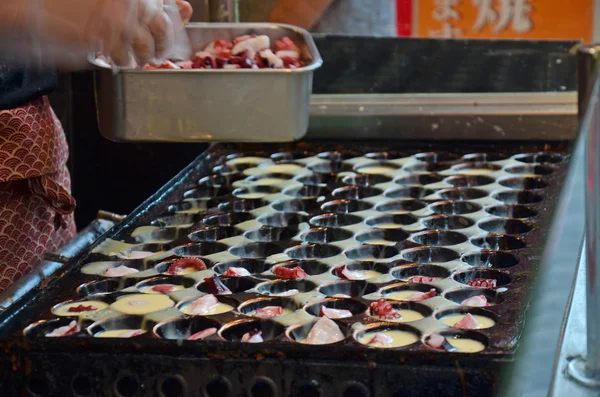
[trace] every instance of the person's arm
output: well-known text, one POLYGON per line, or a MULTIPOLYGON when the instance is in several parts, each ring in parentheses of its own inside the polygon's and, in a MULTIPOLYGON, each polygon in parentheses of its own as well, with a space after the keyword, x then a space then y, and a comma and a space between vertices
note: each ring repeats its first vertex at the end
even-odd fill
POLYGON ((301 27, 305 29, 310 29, 316 24, 322 15, 333 2, 333 0, 279 0, 278 4, 270 14, 269 21, 274 22, 286 23, 301 27))

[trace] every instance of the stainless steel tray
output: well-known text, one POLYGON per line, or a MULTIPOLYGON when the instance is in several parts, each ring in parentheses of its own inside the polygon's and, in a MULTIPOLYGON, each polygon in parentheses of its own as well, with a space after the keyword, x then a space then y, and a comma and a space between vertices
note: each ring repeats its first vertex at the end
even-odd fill
POLYGON ((98 66, 92 56, 89 61, 96 66, 95 79, 95 90, 98 120, 101 133, 108 139, 119 141, 205 142, 213 141, 248 142, 282 142, 298 140, 304 136, 308 128, 313 72, 322 65, 322 59, 311 36, 307 31, 290 25, 258 23, 220 24, 194 23, 186 26, 194 51, 199 51, 212 41, 218 39, 232 39, 237 36, 248 34, 264 34, 275 40, 288 36, 297 43, 307 66, 297 69, 263 69, 213 70, 205 69, 183 70, 123 70, 118 72, 98 66))

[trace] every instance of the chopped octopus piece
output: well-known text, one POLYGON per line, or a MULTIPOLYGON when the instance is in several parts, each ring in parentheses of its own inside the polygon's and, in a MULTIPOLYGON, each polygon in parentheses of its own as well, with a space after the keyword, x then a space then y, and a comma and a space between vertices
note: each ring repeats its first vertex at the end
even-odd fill
POLYGON ((225 40, 215 40, 208 45, 203 51, 214 55, 225 56, 228 54, 231 55, 231 51, 233 47, 233 43, 229 41, 225 40))
POLYGON ((248 343, 260 343, 264 341, 262 337, 262 331, 256 330, 254 330, 247 333, 242 336, 241 342, 248 343))
POLYGON ((257 37, 256 36, 256 34, 252 34, 250 35, 244 35, 236 37, 233 40, 233 45, 249 39, 257 37))
POLYGON ((242 267, 229 267, 223 274, 224 276, 229 277, 239 277, 250 276, 251 274, 248 270, 242 267))
POLYGON ((284 62, 275 54, 269 49, 264 50, 260 52, 260 57, 261 57, 266 60, 270 68, 281 68, 284 66, 284 62))
POLYGON ((276 317, 282 314, 283 314, 283 308, 280 306, 268 306, 257 309, 254 315, 254 317, 263 318, 271 318, 276 317))
POLYGON ((434 297, 438 295, 435 289, 431 288, 428 292, 415 292, 417 293, 411 295, 406 299, 407 301, 416 302, 428 299, 432 297, 434 297))
POLYGON ((371 312, 375 314, 381 318, 390 320, 395 319, 401 319, 402 317, 398 310, 394 309, 392 305, 387 302, 384 298, 380 298, 379 300, 370 304, 371 312))
POLYGON ((464 329, 477 329, 480 325, 479 321, 472 315, 468 312, 461 320, 454 324, 454 327, 464 329))
POLYGON ((145 333, 145 331, 141 330, 130 330, 132 331, 127 331, 122 333, 120 336, 122 338, 129 338, 141 335, 145 333))
POLYGON ((193 67, 193 62, 192 60, 189 60, 185 61, 180 61, 176 62, 176 64, 179 68, 184 69, 192 69, 193 67))
POLYGON ((217 62, 215 58, 209 53, 200 52, 195 54, 192 65, 192 69, 217 69, 217 62))
POLYGON ((325 316, 332 319, 336 319, 343 318, 352 317, 353 315, 351 311, 344 309, 337 309, 327 308, 326 306, 322 305, 320 307, 320 315, 321 317, 325 316))
POLYGON ((247 51, 252 51, 255 53, 270 48, 270 38, 264 34, 260 36, 254 37, 249 38, 239 41, 233 46, 232 53, 234 55, 238 55, 247 51))
POLYGON ((299 51, 297 50, 280 50, 282 51, 278 51, 274 54, 281 59, 285 57, 293 59, 299 59, 300 55, 299 51))
POLYGON ((217 275, 213 275, 212 277, 208 277, 204 279, 204 283, 212 294, 217 295, 231 295, 232 291, 225 285, 217 275))
POLYGON ((461 302, 461 305, 465 306, 484 307, 489 306, 486 295, 478 295, 468 298, 461 302))
POLYGON ((339 298, 351 298, 351 296, 346 294, 334 294, 336 295, 332 295, 332 297, 339 298))
POLYGON ((185 258, 181 258, 174 261, 168 268, 167 273, 171 275, 177 275, 186 269, 191 268, 195 268, 196 271, 201 271, 207 269, 206 263, 202 260, 198 258, 192 257, 187 257, 185 258))
POLYGON ((497 280, 495 279, 489 279, 477 278, 467 282, 467 285, 475 287, 490 287, 495 288, 497 285, 497 280))
POLYGON ((353 271, 348 269, 347 265, 343 265, 335 268, 334 271, 337 276, 343 279, 352 280, 352 281, 357 280, 362 280, 364 279, 363 272, 359 270, 360 271, 353 271))
POLYGON ((51 332, 45 335, 47 337, 58 337, 69 336, 75 334, 80 331, 80 327, 78 325, 76 321, 71 321, 68 325, 60 327, 55 329, 51 332))
POLYGON ((281 40, 277 40, 275 43, 275 47, 276 51, 281 51, 290 50, 299 51, 298 47, 296 45, 289 37, 285 36, 281 40))
POLYGON ((118 277, 137 273, 140 271, 139 270, 122 265, 119 266, 110 268, 104 273, 104 276, 109 277, 118 277))
POLYGON ((374 337, 372 338, 368 344, 369 345, 383 345, 381 346, 389 345, 394 342, 393 338, 383 333, 379 332, 380 333, 376 333, 374 337))
POLYGON ((337 342, 342 340, 345 338, 338 325, 333 321, 327 317, 320 317, 308 334, 305 343, 316 345, 328 344, 337 342))
POLYGON ((219 304, 218 299, 213 295, 209 294, 197 299, 191 303, 188 310, 190 314, 197 315, 203 315, 209 312, 211 309, 219 304))
POLYGON ((158 65, 147 64, 143 66, 143 69, 151 70, 156 69, 180 69, 180 67, 176 64, 168 60, 158 65))
POLYGON ((308 275, 301 267, 297 266, 291 269, 283 266, 278 266, 273 269, 273 273, 277 276, 284 279, 299 279, 308 277, 308 275))
POLYGON ((289 290, 284 292, 272 294, 270 295, 275 296, 282 297, 291 296, 299 293, 299 290, 297 289, 291 289, 289 290))
POLYGON ((165 294, 170 293, 176 290, 178 286, 171 284, 163 284, 161 285, 157 285, 151 288, 152 291, 165 294))
POLYGON ((299 59, 293 58, 286 56, 284 56, 280 59, 282 59, 285 68, 295 69, 296 68, 302 67, 302 63, 299 59))
POLYGON ((86 305, 80 304, 80 305, 68 308, 68 312, 73 313, 77 313, 93 311, 97 310, 97 308, 92 305, 86 305))
POLYGON ((425 276, 414 276, 410 278, 409 281, 415 283, 425 283, 437 281, 441 279, 442 278, 437 277, 425 276))
POLYGON ((433 349, 441 350, 445 349, 443 347, 445 340, 445 339, 442 335, 438 334, 431 334, 426 341, 426 344, 433 349))
POLYGON ((197 340, 204 339, 213 335, 217 333, 217 329, 215 328, 209 328, 204 330, 203 330, 196 333, 187 338, 187 340, 197 340))

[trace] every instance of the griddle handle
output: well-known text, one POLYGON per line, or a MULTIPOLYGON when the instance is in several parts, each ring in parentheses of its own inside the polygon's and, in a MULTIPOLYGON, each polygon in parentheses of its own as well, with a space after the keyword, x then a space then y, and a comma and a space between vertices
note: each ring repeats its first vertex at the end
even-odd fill
POLYGON ((121 222, 126 216, 125 215, 121 215, 110 212, 109 211, 99 210, 97 214, 97 218, 105 220, 110 221, 116 224, 121 222))

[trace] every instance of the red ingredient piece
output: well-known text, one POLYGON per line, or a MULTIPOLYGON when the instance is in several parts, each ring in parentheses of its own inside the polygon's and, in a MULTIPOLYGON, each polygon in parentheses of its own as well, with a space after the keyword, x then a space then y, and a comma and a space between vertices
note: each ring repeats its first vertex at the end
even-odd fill
POLYGON ((189 60, 185 61, 181 61, 176 63, 176 65, 180 67, 182 69, 192 69, 193 67, 193 62, 192 60, 189 60))
POLYGON ((322 317, 325 316, 331 319, 336 319, 352 317, 353 313, 348 310, 344 309, 337 309, 327 308, 326 306, 322 305, 320 307, 320 311, 319 315, 322 317))
POLYGON ((282 314, 283 314, 283 308, 280 306, 268 306, 261 308, 257 309, 254 315, 254 317, 263 318, 271 318, 276 317, 282 314))
POLYGON ((200 57, 202 56, 196 56, 193 61, 193 63, 192 68, 197 69, 217 69, 217 64, 216 59, 210 56, 200 57))
POLYGON ((273 269, 273 273, 277 276, 284 279, 299 279, 308 277, 308 275, 301 267, 297 266, 291 269, 283 266, 279 266, 273 269))
POLYGON ((217 329, 215 328, 210 328, 203 330, 196 333, 187 338, 187 340, 197 340, 204 339, 217 333, 217 329))
POLYGON ((480 325, 479 321, 471 314, 467 313, 460 321, 454 324, 454 327, 464 329, 477 329, 480 325))
POLYGON ((178 288, 174 285, 169 284, 165 284, 163 285, 159 285, 152 287, 152 291, 160 293, 164 293, 164 294, 172 292, 178 288))
POLYGON ((222 51, 223 50, 230 50, 232 49, 234 45, 232 42, 225 40, 215 40, 213 43, 213 48, 216 50, 222 51))
POLYGON ((409 279, 410 282, 417 283, 426 283, 436 281, 441 279, 439 277, 419 276, 414 276, 409 279))
POLYGON ((277 40, 275 43, 275 47, 276 51, 289 50, 299 50, 297 46, 295 44, 290 38, 286 36, 281 39, 282 40, 277 40))
POLYGON ((75 334, 80 331, 79 325, 78 325, 76 321, 71 321, 70 324, 65 326, 54 329, 53 331, 45 335, 47 337, 60 337, 69 336, 75 334))
POLYGON ((157 67, 159 69, 179 69, 179 67, 177 65, 170 61, 166 61, 157 67))
POLYGON ((487 301, 487 297, 484 295, 479 295, 468 298, 461 302, 461 305, 465 306, 484 307, 489 306, 489 305, 487 301))
POLYGON ((430 291, 426 292, 418 292, 412 295, 407 298, 408 301, 416 302, 428 299, 432 297, 434 297, 438 295, 435 289, 431 288, 430 291))
POLYGON ((262 333, 263 332, 258 330, 254 330, 249 332, 243 335, 241 341, 243 342, 254 343, 258 343, 263 342, 262 333))
POLYGON ((250 34, 252 35, 247 35, 239 36, 233 39, 233 44, 231 48, 233 48, 233 45, 237 44, 248 39, 256 37, 256 34, 250 34))
POLYGON ((250 276, 251 274, 248 270, 244 268, 234 267, 229 267, 223 274, 224 276, 229 277, 239 277, 250 276))
POLYGON ((298 68, 302 67, 302 62, 298 59, 293 58, 286 56, 285 56, 280 59, 283 61, 285 69, 286 68, 298 68))
POLYGON ((344 273, 345 268, 346 270, 346 265, 342 265, 335 268, 334 269, 334 274, 338 277, 342 279, 348 279, 344 273))
POLYGON ((400 313, 390 304, 383 298, 381 298, 376 302, 371 303, 370 306, 371 312, 384 319, 397 319, 401 318, 400 313))
POLYGON ((268 67, 268 63, 261 57, 259 53, 256 53, 254 59, 254 63, 260 68, 266 68, 268 67))
POLYGON ((383 333, 377 333, 371 340, 368 344, 369 345, 380 345, 384 346, 393 343, 393 338, 383 333))
POLYGON ((167 271, 168 274, 175 275, 179 274, 185 269, 192 267, 196 269, 196 271, 206 270, 207 267, 204 261, 198 258, 190 257, 185 258, 181 258, 176 260, 172 263, 167 271))
POLYGON ((147 70, 158 69, 158 66, 153 65, 149 64, 146 64, 141 68, 147 70))
POLYGON ((204 282, 211 294, 216 295, 227 295, 233 293, 227 287, 220 279, 216 274, 211 277, 204 278, 204 282))
POLYGON ((442 335, 438 334, 431 334, 426 341, 426 344, 430 347, 437 350, 444 350, 443 346, 445 339, 442 335))
POLYGON ((497 285, 497 280, 495 279, 487 279, 477 278, 467 282, 467 285, 475 287, 490 287, 495 288, 497 285))
POLYGON ((97 310, 97 308, 91 305, 77 305, 79 306, 71 307, 68 310, 68 312, 73 313, 77 313, 93 311, 97 310))

